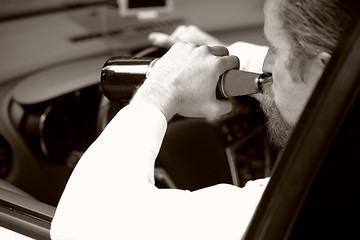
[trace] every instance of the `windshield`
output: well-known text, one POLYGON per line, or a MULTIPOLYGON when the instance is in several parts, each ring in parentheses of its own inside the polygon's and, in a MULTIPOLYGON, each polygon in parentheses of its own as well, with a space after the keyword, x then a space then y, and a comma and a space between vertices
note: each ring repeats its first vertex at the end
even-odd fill
POLYGON ((109 0, 1 0, 0 17, 0 21, 4 21, 13 20, 26 17, 39 15, 44 14, 72 9, 90 6, 105 4, 111 2, 116 2, 109 0))

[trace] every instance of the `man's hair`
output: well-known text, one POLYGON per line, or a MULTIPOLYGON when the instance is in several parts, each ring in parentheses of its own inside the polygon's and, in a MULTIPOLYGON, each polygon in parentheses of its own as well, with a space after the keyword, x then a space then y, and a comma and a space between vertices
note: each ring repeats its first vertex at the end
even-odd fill
POLYGON ((279 18, 283 25, 282 27, 296 48, 309 56, 314 56, 316 53, 323 52, 333 53, 339 41, 346 29, 359 1, 357 0, 284 0, 280 6, 279 18))
POLYGON ((359 3, 359 0, 283 0, 280 4, 278 15, 278 18, 282 24, 282 28, 289 39, 293 50, 289 60, 290 68, 294 63, 298 69, 299 68, 303 67, 303 62, 307 59, 315 57, 318 53, 322 52, 333 53, 339 41, 346 30, 354 11, 359 3))

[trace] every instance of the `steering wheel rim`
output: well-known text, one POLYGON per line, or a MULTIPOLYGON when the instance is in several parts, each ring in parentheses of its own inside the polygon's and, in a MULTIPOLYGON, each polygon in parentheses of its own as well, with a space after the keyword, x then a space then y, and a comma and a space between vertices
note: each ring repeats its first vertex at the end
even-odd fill
POLYGON ((133 55, 136 57, 160 57, 164 55, 164 54, 169 50, 164 48, 153 46, 146 48, 142 50, 133 55))

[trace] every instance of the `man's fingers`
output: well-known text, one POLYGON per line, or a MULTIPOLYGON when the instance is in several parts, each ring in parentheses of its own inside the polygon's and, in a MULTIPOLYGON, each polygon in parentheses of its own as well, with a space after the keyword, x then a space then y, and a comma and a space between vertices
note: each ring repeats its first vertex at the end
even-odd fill
POLYGON ((229 55, 229 52, 227 48, 225 47, 219 46, 215 46, 213 47, 209 47, 209 49, 210 53, 216 56, 221 57, 221 61, 223 64, 223 69, 220 69, 224 71, 231 69, 238 69, 240 66, 239 58, 235 56, 231 55, 229 55))
POLYGON ((181 40, 181 37, 184 33, 185 32, 187 31, 187 26, 183 25, 179 25, 181 26, 178 26, 170 36, 171 39, 178 40, 176 39, 181 40))
POLYGON ((165 48, 169 48, 176 43, 176 42, 181 41, 181 37, 183 34, 187 29, 187 27, 183 25, 179 26, 178 26, 171 35, 165 34, 166 33, 154 32, 149 34, 148 39, 152 44, 156 46, 165 48))
POLYGON ((170 48, 176 41, 170 38, 170 36, 166 34, 157 32, 154 32, 149 34, 148 39, 152 45, 165 48, 170 48))
POLYGON ((215 101, 217 102, 212 103, 210 107, 209 105, 208 108, 205 114, 205 117, 211 119, 212 119, 225 114, 231 111, 232 107, 232 105, 230 101, 218 100, 215 101))
POLYGON ((216 56, 224 56, 229 55, 229 52, 227 48, 222 46, 211 46, 213 47, 209 47, 209 49, 210 53, 211 53, 216 56))
POLYGON ((240 63, 239 58, 233 55, 228 55, 230 56, 224 56, 220 58, 222 59, 221 61, 223 65, 223 69, 221 70, 226 71, 232 69, 239 69, 240 65, 240 63))

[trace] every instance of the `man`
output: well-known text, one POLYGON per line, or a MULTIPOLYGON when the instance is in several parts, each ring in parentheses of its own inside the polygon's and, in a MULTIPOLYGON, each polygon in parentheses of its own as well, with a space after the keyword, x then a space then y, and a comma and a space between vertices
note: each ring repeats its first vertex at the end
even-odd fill
MULTIPOLYGON (((239 67, 239 61, 237 57, 229 55, 225 47, 198 46, 190 43, 176 43, 156 64, 145 83, 138 90, 131 103, 117 114, 100 136, 87 150, 76 167, 61 198, 52 224, 51 235, 54 239, 240 239, 248 224, 266 185, 268 179, 262 179, 248 183, 244 188, 223 184, 192 192, 187 191, 155 188, 153 178, 154 162, 160 147, 166 128, 167 121, 176 113, 192 117, 216 117, 229 111, 232 105, 228 102, 215 100, 215 86, 220 75, 230 69, 239 67)), ((271 139, 279 146, 284 146, 306 103, 313 90, 350 18, 351 13, 358 1, 328 0, 266 0, 264 7, 265 21, 264 32, 270 47, 262 67, 263 71, 272 75, 273 80, 265 86, 265 94, 257 96, 269 118, 271 139)), ((229 49, 241 50, 241 46, 230 46, 229 49)), ((256 63, 251 55, 250 63, 256 63)), ((264 55, 264 50, 259 50, 260 55, 264 55)), ((239 56, 242 64, 242 51, 239 56)))

